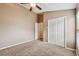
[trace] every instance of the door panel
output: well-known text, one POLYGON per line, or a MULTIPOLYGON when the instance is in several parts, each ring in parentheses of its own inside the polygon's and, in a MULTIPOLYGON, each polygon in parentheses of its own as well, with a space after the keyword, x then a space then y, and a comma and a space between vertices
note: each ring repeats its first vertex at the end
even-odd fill
POLYGON ((51 43, 64 47, 65 40, 64 37, 64 17, 60 17, 60 18, 53 19, 48 21, 48 42, 51 43))

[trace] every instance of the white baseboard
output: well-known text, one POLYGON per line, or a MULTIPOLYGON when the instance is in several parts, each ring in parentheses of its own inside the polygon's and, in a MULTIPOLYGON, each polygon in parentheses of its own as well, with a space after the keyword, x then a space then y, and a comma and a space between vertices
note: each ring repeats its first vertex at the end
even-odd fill
POLYGON ((74 51, 76 51, 76 49, 68 48, 66 48, 66 49, 74 51))
POLYGON ((0 48, 0 50, 6 49, 17 45, 27 43, 31 41, 32 41, 34 40, 30 40, 28 41, 22 42, 11 45, 4 47, 0 48))

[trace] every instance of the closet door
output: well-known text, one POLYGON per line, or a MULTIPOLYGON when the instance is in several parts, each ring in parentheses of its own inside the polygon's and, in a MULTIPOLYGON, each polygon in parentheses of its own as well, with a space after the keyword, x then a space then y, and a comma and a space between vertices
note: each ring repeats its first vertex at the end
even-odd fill
POLYGON ((64 27, 65 29, 64 24, 64 17, 59 17, 61 18, 51 19, 53 20, 48 20, 48 42, 51 43, 64 47, 65 46, 65 42, 64 35, 65 34, 64 31, 65 30, 64 27))
POLYGON ((57 40, 56 33, 56 21, 52 20, 49 20, 48 23, 48 42, 51 43, 56 44, 56 38, 57 40))

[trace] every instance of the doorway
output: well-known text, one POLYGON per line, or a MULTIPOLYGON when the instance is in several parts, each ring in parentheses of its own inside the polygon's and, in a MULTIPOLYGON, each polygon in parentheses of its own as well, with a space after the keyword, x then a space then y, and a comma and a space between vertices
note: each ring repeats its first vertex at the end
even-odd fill
POLYGON ((39 24, 37 23, 35 23, 35 40, 38 40, 39 36, 39 24))

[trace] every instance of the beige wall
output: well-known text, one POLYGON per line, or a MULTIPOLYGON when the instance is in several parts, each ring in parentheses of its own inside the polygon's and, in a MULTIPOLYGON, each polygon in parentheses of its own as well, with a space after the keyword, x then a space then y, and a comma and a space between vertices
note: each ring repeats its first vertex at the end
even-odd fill
POLYGON ((48 41, 48 35, 47 37, 48 33, 47 35, 48 29, 48 20, 60 17, 66 16, 67 17, 65 21, 65 29, 66 27, 65 32, 65 38, 67 41, 67 47, 70 48, 75 48, 75 10, 66 10, 62 11, 55 11, 51 12, 53 11, 44 13, 44 29, 43 27, 44 31, 44 41, 48 41))
POLYGON ((36 14, 32 12, 31 12, 22 6, 18 4, 0 4, 0 48, 6 47, 12 45, 19 43, 26 42, 33 40, 34 40, 34 24, 36 21, 36 14))

